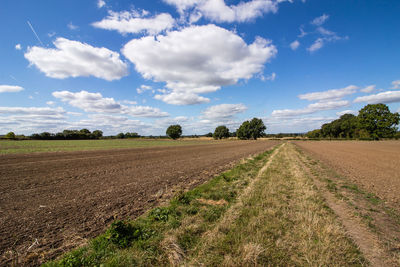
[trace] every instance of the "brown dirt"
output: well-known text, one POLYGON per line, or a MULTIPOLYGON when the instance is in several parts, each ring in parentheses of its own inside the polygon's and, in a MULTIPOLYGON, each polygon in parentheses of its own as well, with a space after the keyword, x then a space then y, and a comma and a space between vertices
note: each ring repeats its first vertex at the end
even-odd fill
POLYGON ((355 141, 299 141, 294 143, 303 149, 311 153, 319 159, 326 163, 340 174, 349 178, 355 183, 361 186, 365 190, 373 193, 388 203, 391 207, 400 211, 400 141, 377 141, 373 142, 355 141))
POLYGON ((0 265, 36 265, 46 260, 51 259, 72 248, 86 243, 88 239, 101 233, 115 218, 134 218, 142 214, 149 208, 154 206, 164 198, 170 197, 173 191, 179 188, 189 188, 202 183, 211 177, 227 169, 240 159, 265 151, 279 142, 257 141, 226 142, 215 145, 208 145, 117 150, 10 155, 0 156, 0 265))

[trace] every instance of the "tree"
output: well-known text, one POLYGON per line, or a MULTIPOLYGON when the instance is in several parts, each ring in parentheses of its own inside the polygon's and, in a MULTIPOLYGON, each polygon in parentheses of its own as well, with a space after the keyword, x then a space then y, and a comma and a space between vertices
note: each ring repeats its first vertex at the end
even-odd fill
POLYGON ((182 134, 182 129, 180 125, 171 125, 167 128, 166 133, 170 138, 174 139, 174 140, 179 138, 182 134))
POLYGON ((116 138, 120 139, 124 139, 125 138, 125 134, 124 133, 120 133, 116 135, 116 138))
POLYGON ((250 121, 246 121, 242 123, 242 124, 237 131, 237 135, 239 139, 252 139, 256 140, 257 138, 262 137, 265 133, 266 127, 261 119, 255 118, 254 118, 250 121))
POLYGON ((101 138, 103 136, 103 132, 100 130, 96 130, 92 132, 93 137, 97 139, 101 138))
POLYGON ((230 136, 229 129, 225 126, 224 125, 216 127, 215 132, 214 130, 213 138, 215 139, 219 139, 228 138, 230 136))
POLYGON ((366 130, 370 134, 372 138, 376 139, 383 138, 388 138, 392 137, 396 134, 397 130, 397 126, 400 120, 400 116, 399 113, 391 113, 387 105, 379 103, 381 104, 370 104, 361 109, 358 116, 359 124, 360 128, 366 130))
POLYGON ((6 134, 5 137, 5 138, 10 139, 15 139, 16 137, 15 133, 14 132, 10 132, 6 134))

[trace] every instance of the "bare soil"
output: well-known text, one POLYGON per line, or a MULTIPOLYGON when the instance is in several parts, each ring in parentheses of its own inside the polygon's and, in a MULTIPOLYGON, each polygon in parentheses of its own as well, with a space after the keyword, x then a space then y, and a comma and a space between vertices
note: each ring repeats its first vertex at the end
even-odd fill
POLYGON ((299 141, 294 143, 303 149, 311 153, 334 169, 336 172, 349 178, 356 184, 360 185, 365 191, 373 193, 383 200, 393 208, 400 212, 400 141, 374 141, 376 142, 366 141, 299 141))
POLYGON ((230 167, 240 159, 265 151, 278 143, 273 141, 259 141, 224 142, 216 145, 195 145, 179 147, 141 148, 136 149, 76 152, 5 155, 0 157, 0 265, 37 265, 75 247, 85 244, 88 239, 102 233, 113 220, 137 217, 181 188, 191 188, 207 180, 230 167))

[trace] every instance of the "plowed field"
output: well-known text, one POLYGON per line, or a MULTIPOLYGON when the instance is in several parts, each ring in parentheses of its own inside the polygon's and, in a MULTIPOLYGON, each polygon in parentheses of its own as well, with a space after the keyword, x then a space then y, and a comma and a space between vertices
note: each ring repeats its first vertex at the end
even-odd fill
POLYGON ((327 164, 340 174, 346 176, 366 190, 375 194, 384 200, 392 207, 400 211, 400 141, 378 141, 374 142, 352 141, 304 141, 295 143, 305 150, 310 152, 327 164))
POLYGON ((256 141, 224 142, 213 145, 194 145, 179 147, 143 148, 119 150, 6 155, 0 157, 0 249, 1 254, 0 265, 16 263, 20 265, 37 264, 45 260, 53 258, 65 251, 85 243, 87 239, 100 233, 116 218, 136 217, 160 201, 160 199, 169 197, 175 188, 192 187, 229 168, 235 162, 250 155, 260 153, 274 146, 277 142, 260 140, 256 141))

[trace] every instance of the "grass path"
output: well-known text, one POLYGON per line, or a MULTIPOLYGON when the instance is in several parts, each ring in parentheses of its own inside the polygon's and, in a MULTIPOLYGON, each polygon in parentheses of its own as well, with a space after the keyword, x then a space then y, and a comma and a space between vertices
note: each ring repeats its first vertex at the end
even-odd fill
POLYGON ((314 185, 313 180, 299 167, 296 152, 292 144, 287 143, 281 146, 271 157, 263 170, 238 199, 237 203, 233 205, 215 227, 203 235, 201 240, 196 247, 184 261, 182 265, 214 266, 218 265, 229 266, 257 265, 262 266, 358 266, 366 265, 366 261, 354 243, 348 237, 344 229, 331 209, 327 207, 323 197, 314 185))

